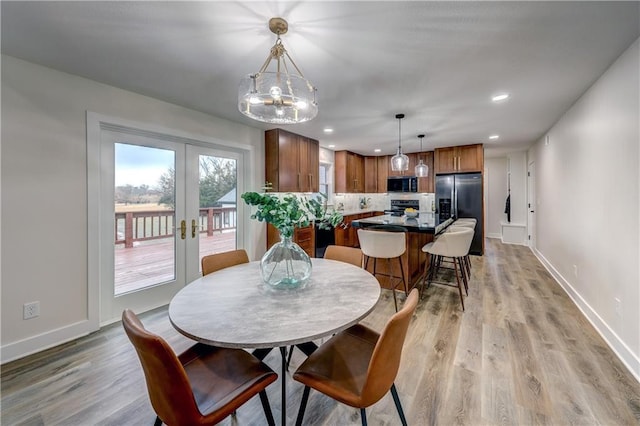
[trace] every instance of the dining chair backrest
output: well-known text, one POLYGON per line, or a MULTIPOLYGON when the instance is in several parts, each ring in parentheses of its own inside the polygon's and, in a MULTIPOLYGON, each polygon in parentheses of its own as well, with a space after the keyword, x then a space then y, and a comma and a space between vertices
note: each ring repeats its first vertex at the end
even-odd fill
POLYGON ((429 251, 430 253, 448 257, 462 257, 467 255, 474 235, 474 230, 466 227, 452 227, 452 229, 440 234, 438 238, 433 243, 429 251))
POLYGON ((419 295, 418 290, 414 288, 406 299, 403 308, 393 315, 386 324, 377 342, 372 354, 361 396, 364 407, 376 402, 389 391, 395 380, 399 368, 403 346, 410 321, 418 303, 419 295))
POLYGON ((324 256, 325 259, 335 260, 344 262, 352 264, 359 267, 362 267, 362 253, 361 249, 352 247, 332 245, 328 245, 326 249, 324 256))
POLYGON ((244 249, 235 250, 204 256, 201 260, 202 274, 204 276, 222 269, 244 263, 248 263, 249 261, 248 255, 244 249))
POLYGON ((159 417, 167 424, 197 424, 201 416, 195 401, 188 377, 180 361, 166 341, 159 336, 147 331, 138 318, 131 310, 127 309, 122 313, 122 321, 125 331, 136 351, 143 368, 147 387, 152 406, 159 417))
POLYGON ((384 230, 374 230, 358 229, 358 238, 360 243, 360 247, 364 255, 374 258, 393 258, 398 257, 405 253, 406 249, 406 232, 395 232, 384 230))

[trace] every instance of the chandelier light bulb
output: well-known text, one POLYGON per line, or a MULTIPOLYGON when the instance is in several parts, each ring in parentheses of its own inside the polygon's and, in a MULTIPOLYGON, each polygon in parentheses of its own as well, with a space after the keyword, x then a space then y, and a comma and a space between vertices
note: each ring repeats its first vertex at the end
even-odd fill
POLYGON ((272 88, 271 86, 270 92, 271 96, 275 99, 280 99, 282 94, 282 90, 278 87, 277 86, 273 86, 272 88))

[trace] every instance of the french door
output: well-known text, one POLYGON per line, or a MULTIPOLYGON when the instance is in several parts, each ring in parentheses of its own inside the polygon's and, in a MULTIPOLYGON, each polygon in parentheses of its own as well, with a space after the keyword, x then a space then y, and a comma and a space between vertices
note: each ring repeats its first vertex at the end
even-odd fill
POLYGON ((174 138, 128 131, 102 129, 101 139, 100 264, 100 306, 102 322, 118 317, 125 307, 139 312, 166 304, 184 285, 200 276, 200 260, 203 255, 236 249, 238 239, 238 210, 237 195, 242 187, 241 153, 187 143, 174 138))

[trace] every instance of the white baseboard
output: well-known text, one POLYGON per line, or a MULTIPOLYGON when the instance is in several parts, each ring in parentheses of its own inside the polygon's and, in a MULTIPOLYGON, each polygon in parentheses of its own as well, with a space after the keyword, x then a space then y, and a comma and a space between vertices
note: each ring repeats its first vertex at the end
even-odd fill
POLYGON ((0 362, 3 364, 41 351, 73 340, 87 335, 96 329, 91 326, 90 320, 85 320, 44 333, 4 345, 0 349, 0 362))
POLYGON ((565 291, 582 313, 588 320, 633 376, 640 382, 640 359, 619 337, 600 316, 555 268, 537 249, 532 247, 531 250, 560 286, 565 291))

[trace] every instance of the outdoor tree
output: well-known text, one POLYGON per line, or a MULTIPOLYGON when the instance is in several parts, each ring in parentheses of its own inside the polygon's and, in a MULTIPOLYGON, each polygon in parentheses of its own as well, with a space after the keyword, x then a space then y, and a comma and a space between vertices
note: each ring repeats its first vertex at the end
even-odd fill
POLYGON ((236 175, 236 161, 218 157, 202 156, 200 162, 200 207, 212 207, 218 202, 220 198, 236 187, 237 180, 236 175))
MULTIPOLYGON (((202 156, 200 162, 200 176, 199 180, 200 192, 200 198, 199 207, 203 208, 215 206, 223 196, 236 187, 237 180, 236 175, 236 161, 217 157, 202 156)), ((175 209, 175 170, 171 167, 167 172, 163 173, 159 179, 158 184, 161 196, 157 204, 163 204, 175 209)))
POLYGON ((158 186, 161 194, 158 204, 163 204, 168 206, 172 209, 175 209, 175 168, 169 168, 167 172, 163 173, 160 177, 158 182, 158 186))

